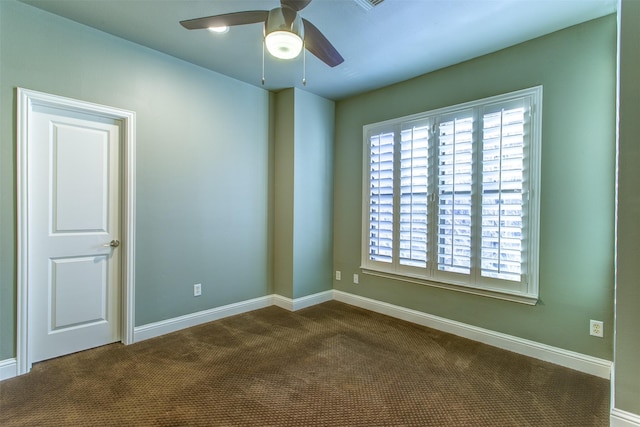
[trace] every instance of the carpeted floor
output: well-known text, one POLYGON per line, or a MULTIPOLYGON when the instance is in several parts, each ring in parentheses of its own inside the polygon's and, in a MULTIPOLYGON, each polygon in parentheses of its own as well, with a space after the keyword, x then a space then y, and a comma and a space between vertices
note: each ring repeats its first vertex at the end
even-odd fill
POLYGON ((333 301, 292 313, 273 306, 127 346, 115 344, 36 364, 28 375, 0 382, 0 425, 7 426, 412 426, 608 426, 609 381, 333 301))

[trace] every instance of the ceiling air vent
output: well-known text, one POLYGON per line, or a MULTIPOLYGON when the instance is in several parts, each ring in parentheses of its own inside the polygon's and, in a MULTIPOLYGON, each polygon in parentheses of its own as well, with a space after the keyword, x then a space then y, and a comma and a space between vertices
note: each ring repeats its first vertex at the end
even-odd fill
POLYGON ((384 0, 354 0, 356 4, 357 4, 361 7, 366 11, 368 11, 381 4, 384 0))

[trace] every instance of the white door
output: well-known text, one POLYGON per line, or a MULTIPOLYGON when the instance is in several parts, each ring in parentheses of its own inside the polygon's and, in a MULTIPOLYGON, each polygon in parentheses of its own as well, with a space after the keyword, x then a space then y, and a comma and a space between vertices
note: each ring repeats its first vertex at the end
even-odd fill
POLYGON ((34 107, 28 123, 27 155, 28 207, 28 316, 31 363, 118 341, 120 337, 120 238, 120 159, 121 131, 118 121, 100 115, 41 105, 34 107))

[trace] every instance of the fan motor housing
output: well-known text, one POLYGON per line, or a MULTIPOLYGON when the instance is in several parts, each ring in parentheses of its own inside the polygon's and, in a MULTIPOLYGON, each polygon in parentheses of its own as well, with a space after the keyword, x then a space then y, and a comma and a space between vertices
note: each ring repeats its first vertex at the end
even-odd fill
POLYGON ((299 36, 304 41, 304 27, 302 19, 295 10, 285 6, 272 9, 269 13, 264 26, 264 35, 266 36, 275 31, 286 31, 291 32, 299 36))

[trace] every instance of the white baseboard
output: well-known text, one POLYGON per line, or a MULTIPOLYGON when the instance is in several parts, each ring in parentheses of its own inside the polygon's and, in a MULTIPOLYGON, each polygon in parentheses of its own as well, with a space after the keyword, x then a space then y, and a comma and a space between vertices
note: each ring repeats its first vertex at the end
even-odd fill
POLYGON ((273 295, 273 304, 281 308, 291 311, 295 311, 315 305, 332 300, 334 295, 332 290, 326 291, 306 296, 294 299, 287 298, 279 295, 273 295))
POLYGON ((0 381, 11 378, 17 376, 17 361, 14 357, 10 359, 7 359, 0 361, 0 381))
MULTIPOLYGON (((286 298, 279 295, 270 295, 198 312, 141 326, 134 328, 134 342, 145 340, 190 327, 235 315, 275 305, 290 311, 294 311, 331 300, 335 300, 400 319, 442 331, 569 368, 607 379, 611 377, 612 363, 609 361, 493 331, 368 298, 336 290, 331 290, 295 299, 286 298)), ((611 414, 612 426, 629 427, 640 427, 640 416, 613 408, 611 414)), ((17 375, 16 359, 8 359, 0 362, 0 380, 11 378, 17 375)))
POLYGON ((273 305, 273 296, 270 295, 227 305, 182 316, 140 326, 134 328, 134 343, 201 324, 227 317, 267 307, 273 305))
POLYGON ((279 295, 270 295, 198 312, 140 326, 134 328, 134 342, 137 342, 208 322, 274 305, 290 311, 294 311, 325 302, 333 299, 333 290, 328 290, 323 292, 294 299, 287 298, 279 295))
MULTIPOLYGON (((334 300, 449 333, 528 356, 608 379, 612 376, 612 363, 608 361, 485 329, 380 301, 336 290, 331 290, 295 299, 286 298, 275 294, 236 303, 141 326, 134 329, 134 343, 208 322, 274 305, 290 311, 294 311, 332 300, 334 300)), ((640 415, 627 412, 613 407, 610 414, 610 427, 640 427, 640 415)), ((17 362, 15 358, 0 361, 0 381, 17 376, 17 362)))
POLYGON ((493 346, 566 367, 610 380, 612 362, 609 361, 520 338, 451 320, 364 297, 340 291, 334 289, 333 294, 335 300, 400 319, 432 328, 493 346))
POLYGON ((631 413, 615 408, 611 409, 610 424, 611 427, 640 427, 640 415, 631 413))

